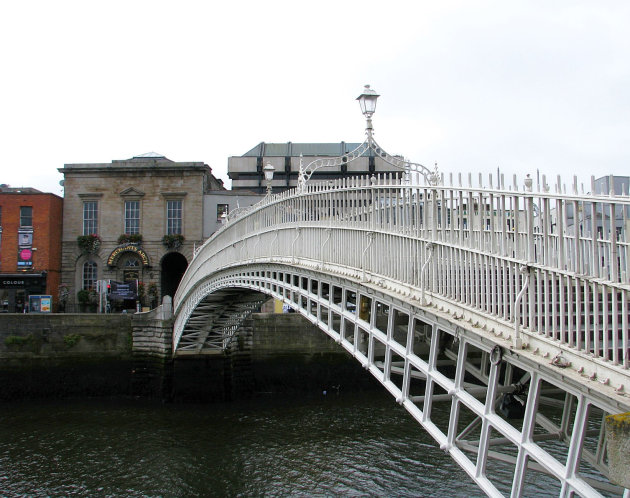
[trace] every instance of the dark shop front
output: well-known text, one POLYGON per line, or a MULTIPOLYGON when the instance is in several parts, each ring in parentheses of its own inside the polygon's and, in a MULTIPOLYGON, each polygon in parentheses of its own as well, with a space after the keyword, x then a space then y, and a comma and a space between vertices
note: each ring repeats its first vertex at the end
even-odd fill
POLYGON ((38 295, 45 294, 46 290, 46 272, 41 273, 25 274, 4 274, 0 275, 0 312, 7 313, 21 313, 25 311, 30 295, 38 295))

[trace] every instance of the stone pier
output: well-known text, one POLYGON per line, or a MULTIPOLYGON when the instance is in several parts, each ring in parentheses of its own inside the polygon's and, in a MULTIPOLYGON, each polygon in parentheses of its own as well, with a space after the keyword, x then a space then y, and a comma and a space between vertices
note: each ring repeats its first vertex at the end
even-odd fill
POLYGON ((630 490, 630 412, 620 414, 606 416, 606 435, 608 444, 607 449, 608 461, 611 481, 630 490))

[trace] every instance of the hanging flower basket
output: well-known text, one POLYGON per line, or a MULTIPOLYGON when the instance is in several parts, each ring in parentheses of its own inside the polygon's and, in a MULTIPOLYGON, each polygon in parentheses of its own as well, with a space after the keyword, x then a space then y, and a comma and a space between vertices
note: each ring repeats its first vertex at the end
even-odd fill
POLYGON ((96 253, 101 245, 101 239, 98 235, 94 234, 88 235, 82 235, 77 237, 77 242, 78 246, 82 253, 87 254, 96 253))
POLYGON ((143 238, 141 234, 121 234, 118 239, 118 243, 119 245, 132 243, 130 244, 142 244, 143 238))
POLYGON ((170 249, 177 249, 182 246, 185 239, 183 235, 179 234, 164 235, 162 241, 163 245, 170 249))

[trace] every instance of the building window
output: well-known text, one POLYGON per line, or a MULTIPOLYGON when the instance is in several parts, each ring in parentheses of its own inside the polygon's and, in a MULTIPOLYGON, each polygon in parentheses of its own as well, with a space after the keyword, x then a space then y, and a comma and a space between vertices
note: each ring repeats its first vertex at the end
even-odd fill
POLYGON ((93 290, 96 288, 97 274, 97 264, 91 261, 89 261, 84 263, 83 267, 83 271, 82 288, 86 290, 93 290))
POLYGON ((182 234, 182 200, 168 200, 167 203, 167 234, 170 235, 178 234, 182 234))
POLYGON ((140 201, 125 201, 125 208, 124 233, 129 234, 140 234, 140 201))
POLYGON ((229 205, 227 204, 217 204, 217 222, 221 222, 222 221, 222 217, 223 215, 227 216, 229 213, 229 205))
POLYGON ((33 227, 32 220, 32 206, 20 206, 20 227, 33 227))
POLYGON ((98 205, 97 201, 87 201, 83 203, 83 235, 89 235, 98 233, 98 205))

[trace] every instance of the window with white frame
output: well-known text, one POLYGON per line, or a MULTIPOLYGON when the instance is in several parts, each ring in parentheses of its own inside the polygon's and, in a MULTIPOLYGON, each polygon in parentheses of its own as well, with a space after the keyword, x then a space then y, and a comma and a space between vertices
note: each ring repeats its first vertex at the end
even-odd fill
POLYGON ((33 225, 32 218, 33 214, 33 210, 32 206, 20 206, 20 227, 32 227, 33 225))
POLYGON ((98 233, 98 201, 85 201, 83 204, 83 235, 89 235, 98 233))
POLYGON ((182 214, 183 200, 167 200, 167 234, 169 235, 182 234, 182 214))
POLYGON ((125 201, 125 206, 124 233, 129 234, 140 234, 140 201, 136 200, 132 201, 125 201))
POLYGON ((92 290, 96 288, 97 274, 97 264, 91 261, 88 261, 83 264, 82 288, 86 290, 92 290))

